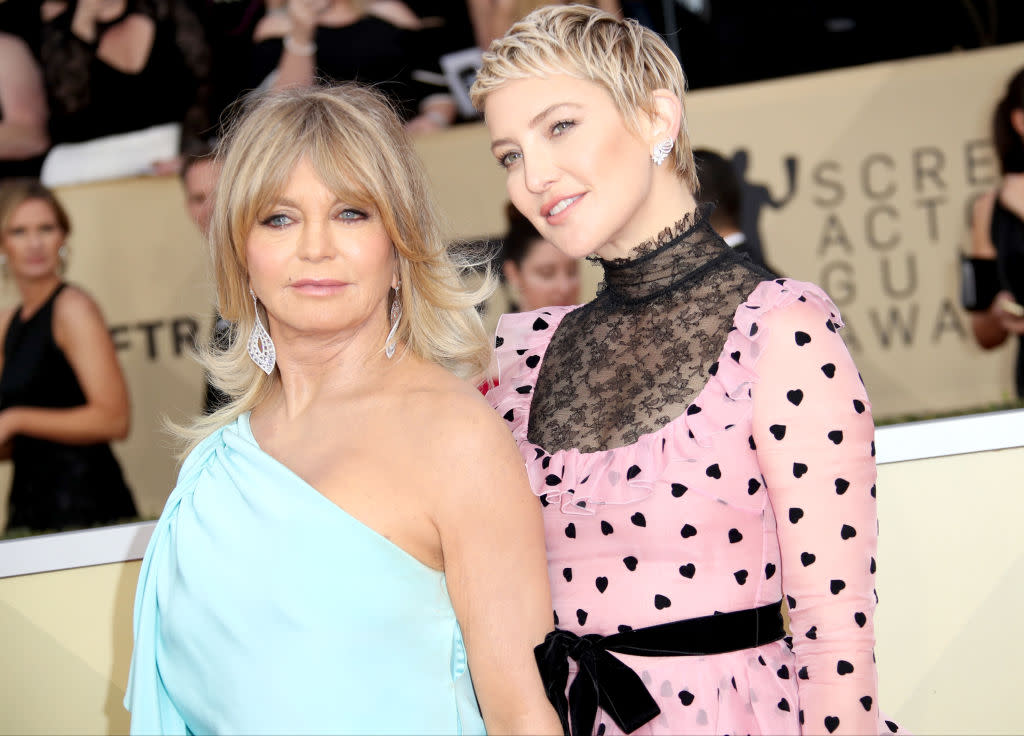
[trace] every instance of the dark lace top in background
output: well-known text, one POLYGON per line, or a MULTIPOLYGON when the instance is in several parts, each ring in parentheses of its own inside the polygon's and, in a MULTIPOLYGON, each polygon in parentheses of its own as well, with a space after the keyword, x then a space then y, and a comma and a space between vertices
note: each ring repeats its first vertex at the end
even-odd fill
POLYGON ((531 405, 528 440, 550 452, 574 448, 587 453, 633 444, 643 435, 656 431, 683 413, 707 382, 708 372, 724 346, 736 309, 760 282, 773 276, 732 251, 709 225, 709 209, 701 208, 635 249, 633 258, 600 262, 606 275, 595 300, 567 314, 557 329, 546 352, 531 405))

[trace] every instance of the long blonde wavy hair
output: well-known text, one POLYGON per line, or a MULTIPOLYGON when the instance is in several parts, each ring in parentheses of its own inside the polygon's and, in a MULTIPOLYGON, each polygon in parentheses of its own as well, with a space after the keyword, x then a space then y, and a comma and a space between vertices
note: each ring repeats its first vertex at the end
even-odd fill
POLYGON ((209 240, 221 316, 234 324, 237 337, 225 351, 201 347, 198 354, 212 384, 228 395, 232 401, 210 415, 197 418, 189 427, 170 427, 184 445, 183 456, 211 432, 265 401, 280 380, 276 369, 268 376, 249 359, 246 342, 255 322, 246 257, 246 243, 251 229, 273 204, 297 164, 306 157, 325 185, 352 205, 376 209, 396 252, 401 283, 402 314, 396 338, 410 351, 465 378, 477 378, 485 371, 490 357, 489 339, 475 307, 490 295, 496 282, 488 269, 478 287, 470 289, 462 277, 468 269, 476 270, 482 264, 445 246, 440 218, 430 195, 427 176, 393 108, 381 94, 364 86, 347 83, 263 93, 246 100, 218 146, 215 157, 223 163, 215 193, 209 240))

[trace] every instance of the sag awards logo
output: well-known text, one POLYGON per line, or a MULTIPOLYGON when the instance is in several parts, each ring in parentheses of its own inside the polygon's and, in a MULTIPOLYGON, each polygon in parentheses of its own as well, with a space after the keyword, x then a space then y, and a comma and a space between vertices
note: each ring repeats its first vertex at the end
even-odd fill
POLYGON ((983 138, 948 147, 924 145, 901 151, 872 151, 851 157, 810 160, 793 154, 779 160, 782 184, 774 187, 748 179, 749 153, 741 148, 733 154, 732 163, 742 185, 742 228, 754 253, 763 253, 770 267, 782 258, 784 248, 791 247, 811 264, 794 276, 819 283, 841 309, 847 326, 843 336, 851 350, 906 348, 969 339, 968 317, 958 304, 957 255, 966 250, 971 205, 976 197, 998 181, 998 165, 992 142, 983 138), (766 210, 776 211, 769 234, 762 235, 766 210))

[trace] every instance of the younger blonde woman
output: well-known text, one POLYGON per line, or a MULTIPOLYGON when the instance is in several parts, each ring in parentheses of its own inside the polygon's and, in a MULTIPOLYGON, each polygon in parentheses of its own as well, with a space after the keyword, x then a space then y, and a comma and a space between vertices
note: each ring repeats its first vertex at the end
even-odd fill
POLYGON ((895 730, 879 716, 872 630, 876 537, 873 426, 866 391, 838 332, 843 322, 827 294, 812 284, 773 278, 725 245, 693 198, 697 183, 684 109, 685 80, 678 61, 655 33, 590 7, 544 7, 517 24, 486 53, 473 93, 490 129, 493 156, 506 170, 509 197, 547 239, 570 257, 598 256, 605 271, 604 288, 585 306, 547 308, 501 318, 496 341, 500 384, 486 395, 515 435, 543 510, 556 626, 538 652, 548 692, 572 734, 865 734, 895 730), (785 644, 780 608, 787 600, 794 646, 785 644))

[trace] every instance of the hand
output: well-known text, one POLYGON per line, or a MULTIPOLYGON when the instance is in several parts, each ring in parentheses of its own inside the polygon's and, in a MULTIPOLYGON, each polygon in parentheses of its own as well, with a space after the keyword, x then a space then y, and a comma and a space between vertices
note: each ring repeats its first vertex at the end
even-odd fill
POLYGON ((176 156, 171 158, 158 160, 151 163, 149 173, 154 176, 176 176, 180 173, 183 164, 183 160, 181 156, 176 156))
POLYGON ((292 30, 289 35, 298 42, 310 43, 314 38, 319 19, 331 4, 331 0, 288 0, 288 12, 292 25, 292 30))
POLYGON ((995 297, 992 308, 992 312, 998 320, 1000 324, 1008 333, 1016 335, 1024 335, 1024 314, 1015 307, 1016 301, 1011 293, 1007 291, 1001 291, 995 297))

